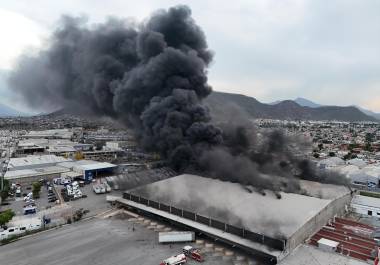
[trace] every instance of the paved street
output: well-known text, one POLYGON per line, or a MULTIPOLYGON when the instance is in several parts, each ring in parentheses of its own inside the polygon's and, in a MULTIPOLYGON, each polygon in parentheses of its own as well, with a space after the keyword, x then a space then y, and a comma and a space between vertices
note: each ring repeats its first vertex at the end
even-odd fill
MULTIPOLYGON (((151 265, 158 264, 164 259, 172 255, 180 253, 183 244, 175 245, 161 245, 157 243, 157 233, 147 229, 142 226, 135 226, 135 231, 132 230, 132 224, 126 220, 116 219, 95 219, 81 222, 66 226, 62 228, 41 233, 4 246, 0 247, 0 256, 1 264, 14 265, 70 265, 74 264, 87 265, 151 265)), ((203 265, 225 265, 230 264, 217 257, 206 256, 206 261, 203 265)), ((194 261, 190 261, 186 264, 198 264, 194 261)))

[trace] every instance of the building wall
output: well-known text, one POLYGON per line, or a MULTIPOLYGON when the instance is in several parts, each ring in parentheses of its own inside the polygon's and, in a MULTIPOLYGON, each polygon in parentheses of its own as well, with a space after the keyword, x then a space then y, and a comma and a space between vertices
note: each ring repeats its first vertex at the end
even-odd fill
POLYGON ((351 194, 347 194, 335 200, 330 203, 316 215, 312 218, 291 236, 288 240, 287 245, 287 249, 289 252, 314 234, 318 231, 325 225, 327 224, 329 220, 336 216, 340 216, 344 215, 350 204, 352 198, 351 194))
POLYGON ((34 182, 41 180, 39 179, 44 179, 50 181, 54 178, 60 177, 61 175, 61 173, 56 173, 52 174, 48 174, 35 176, 25 177, 10 180, 11 183, 18 183, 22 185, 30 185, 34 182))
POLYGON ((48 167, 54 166, 58 163, 55 162, 51 162, 53 163, 36 164, 25 165, 21 166, 16 166, 8 169, 11 171, 27 169, 33 169, 37 168, 48 167))
POLYGON ((117 157, 117 152, 83 152, 83 155, 84 159, 88 160, 103 161, 112 161, 116 159, 117 157))
POLYGON ((369 206, 362 205, 356 204, 351 204, 351 207, 354 212, 359 214, 369 216, 368 211, 372 211, 372 215, 370 216, 375 216, 380 217, 380 208, 369 206))

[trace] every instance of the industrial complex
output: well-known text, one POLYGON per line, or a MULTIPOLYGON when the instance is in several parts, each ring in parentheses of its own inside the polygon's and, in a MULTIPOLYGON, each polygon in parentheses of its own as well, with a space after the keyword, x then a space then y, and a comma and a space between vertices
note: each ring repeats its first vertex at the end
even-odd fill
MULTIPOLYGON (((175 261, 182 248, 195 249, 193 255, 207 264, 240 265, 264 265, 269 264, 292 265, 349 264, 354 265, 373 264, 377 260, 380 206, 377 187, 352 183, 351 187, 300 180, 298 193, 257 189, 253 187, 199 175, 179 174, 156 155, 140 150, 132 136, 103 129, 88 131, 76 127, 71 129, 28 132, 3 132, 3 179, 13 187, 2 209, 13 209, 16 215, 0 235, 2 240, 21 235, 26 231, 33 233, 74 222, 80 231, 87 231, 86 222, 80 219, 86 215, 96 219, 92 223, 120 231, 120 237, 112 248, 123 242, 136 252, 136 257, 140 264, 150 264, 154 258, 149 259, 138 253, 145 253, 151 247, 162 250, 154 255, 160 260, 175 261), (192 234, 190 242, 172 242, 168 246, 160 242, 159 233, 169 233, 192 234), (34 183, 42 183, 47 189, 43 188, 39 198, 31 198, 34 183), (133 238, 153 243, 150 245, 133 243, 133 238), (23 196, 13 194, 19 189, 23 196)), ((46 239, 52 244, 59 244, 58 239, 69 245, 65 240, 80 240, 76 234, 65 236, 60 232, 49 231, 53 236, 46 239)), ((113 253, 113 258, 122 259, 122 252, 114 252, 106 246, 107 253, 113 253)), ((48 259, 63 261, 64 257, 53 255, 48 259)), ((43 244, 36 244, 34 251, 43 248, 43 244)), ((86 244, 97 246, 93 239, 86 244)), ((319 168, 327 160, 320 160, 319 168)), ((47 260, 34 259, 32 263, 47 260)), ((9 261, 18 263, 17 257, 9 261)), ((123 250, 124 245, 118 245, 118 249, 123 250)), ((36 240, 44 237, 37 234, 36 240)), ((332 172, 336 172, 336 168, 332 167, 332 172)))
POLYGON ((351 198, 351 191, 344 187, 310 182, 306 181, 302 182, 302 186, 307 195, 302 195, 283 192, 281 200, 277 198, 274 193, 268 192, 265 196, 256 192, 248 192, 242 185, 191 175, 181 175, 176 177, 150 184, 125 192, 123 197, 127 200, 119 202, 139 211, 155 215, 161 219, 191 228, 208 235, 216 240, 225 242, 231 245, 239 247, 266 262, 276 264, 295 248, 320 229, 332 218, 343 215, 350 204, 351 198))
POLYGON ((70 172, 74 172, 85 181, 90 181, 94 178, 103 174, 112 172, 112 170, 117 166, 110 163, 87 160, 71 161, 73 160, 53 155, 41 155, 35 156, 33 155, 19 158, 11 158, 9 161, 7 170, 4 176, 5 179, 9 180, 13 183, 20 183, 24 184, 33 182, 42 179, 49 180, 60 177, 70 172))

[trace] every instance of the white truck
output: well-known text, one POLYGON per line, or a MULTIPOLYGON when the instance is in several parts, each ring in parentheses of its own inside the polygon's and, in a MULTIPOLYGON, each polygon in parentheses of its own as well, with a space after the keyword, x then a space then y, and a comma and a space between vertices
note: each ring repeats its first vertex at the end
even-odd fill
POLYGON ((195 233, 190 231, 173 231, 171 232, 159 232, 158 237, 159 244, 160 243, 166 243, 185 242, 193 242, 195 239, 195 233))
POLYGON ((187 261, 186 256, 183 254, 178 254, 180 255, 173 256, 166 259, 159 264, 161 265, 181 265, 186 263, 187 261))

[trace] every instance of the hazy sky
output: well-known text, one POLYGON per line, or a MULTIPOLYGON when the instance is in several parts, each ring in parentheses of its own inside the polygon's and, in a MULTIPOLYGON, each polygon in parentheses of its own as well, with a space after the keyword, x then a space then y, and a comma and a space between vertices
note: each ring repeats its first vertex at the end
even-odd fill
MULTIPOLYGON (((298 97, 304 97, 323 104, 348 105, 356 104, 380 112, 380 1, 370 0, 343 0, 339 1, 303 0, 237 0, 231 1, 211 0, 173 1, 163 0, 157 1, 141 0, 137 1, 121 0, 68 0, 62 1, 40 0, 0 0, 0 78, 12 68, 18 55, 23 51, 30 51, 42 46, 47 36, 55 27, 57 21, 62 14, 79 15, 87 15, 92 22, 102 22, 106 16, 134 17, 138 20, 144 19, 154 10, 180 4, 187 4, 193 9, 193 16, 206 33, 209 45, 215 52, 215 59, 210 69, 210 82, 215 90, 246 94, 265 102, 298 97)), ((8 96, 9 92, 4 91, 0 80, 1 101, 13 105, 8 96)))

